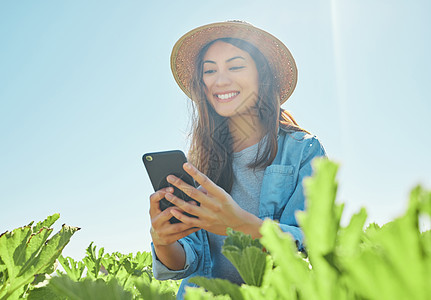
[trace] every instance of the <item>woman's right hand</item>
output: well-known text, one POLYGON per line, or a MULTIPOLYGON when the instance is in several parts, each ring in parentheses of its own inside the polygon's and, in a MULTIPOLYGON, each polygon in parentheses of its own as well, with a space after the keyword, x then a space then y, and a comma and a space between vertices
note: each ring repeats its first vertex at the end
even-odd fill
POLYGON ((182 238, 190 234, 199 230, 201 228, 192 227, 183 223, 176 223, 172 224, 168 221, 174 216, 170 213, 173 207, 168 208, 161 212, 159 201, 164 198, 167 192, 173 193, 173 187, 168 187, 170 188, 161 189, 150 196, 150 207, 151 227, 150 231, 155 251, 157 257, 152 259, 157 259, 167 267, 172 270, 180 270, 184 268, 186 259, 184 249, 177 241, 182 238))
POLYGON ((168 246, 174 243, 178 240, 190 234, 199 230, 201 228, 192 227, 183 223, 176 223, 172 224, 168 221, 174 216, 170 213, 174 207, 170 207, 161 212, 159 201, 164 198, 166 193, 173 193, 174 191, 172 187, 168 187, 157 191, 150 196, 150 210, 151 226, 152 226, 150 231, 153 243, 156 248, 162 246, 168 246))

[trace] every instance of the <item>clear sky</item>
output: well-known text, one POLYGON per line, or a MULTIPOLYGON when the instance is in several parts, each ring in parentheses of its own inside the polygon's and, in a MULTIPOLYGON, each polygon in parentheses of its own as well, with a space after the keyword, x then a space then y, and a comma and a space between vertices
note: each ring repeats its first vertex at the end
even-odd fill
POLYGON ((149 195, 153 192, 140 157, 145 152, 187 148, 188 116, 188 100, 175 83, 169 67, 170 51, 178 38, 195 27, 213 22, 235 19, 245 20, 273 34, 285 43, 295 57, 299 72, 298 87, 284 107, 292 112, 300 125, 319 137, 330 158, 340 163, 338 201, 346 203, 344 220, 364 206, 368 209, 368 222, 386 223, 405 211, 409 190, 419 182, 431 189, 431 167, 430 150, 431 108, 429 90, 431 80, 431 2, 387 0, 235 1, 116 1, 21 1, 3 0, 0 6, 0 233, 56 213, 62 214, 55 230, 63 223, 81 227, 64 251, 65 255, 81 258, 91 241, 108 251, 132 252, 149 250, 149 195))

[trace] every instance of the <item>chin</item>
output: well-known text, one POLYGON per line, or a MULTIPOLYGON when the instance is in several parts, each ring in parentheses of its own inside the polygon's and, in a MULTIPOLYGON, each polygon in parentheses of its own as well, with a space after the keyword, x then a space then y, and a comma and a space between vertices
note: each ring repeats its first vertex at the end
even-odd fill
POLYGON ((233 116, 237 114, 236 108, 228 107, 215 107, 214 109, 218 115, 219 115, 223 117, 229 117, 233 116))

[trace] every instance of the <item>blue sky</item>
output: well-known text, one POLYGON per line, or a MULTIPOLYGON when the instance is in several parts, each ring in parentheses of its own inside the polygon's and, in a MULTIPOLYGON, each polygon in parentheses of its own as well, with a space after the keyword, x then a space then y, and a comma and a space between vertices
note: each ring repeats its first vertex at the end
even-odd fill
POLYGON ((176 85, 169 68, 170 51, 178 38, 187 31, 203 24, 233 19, 245 20, 273 34, 285 43, 295 58, 300 73, 296 91, 283 107, 290 110, 300 124, 320 138, 330 158, 340 163, 338 201, 345 203, 345 219, 364 205, 369 213, 368 222, 386 223, 399 215, 406 206, 409 190, 418 183, 431 188, 431 167, 430 150, 431 108, 428 89, 431 76, 431 4, 427 1, 290 1, 219 1, 215 4, 198 1, 4 1, 0 2, 0 232, 18 227, 56 212, 62 214, 56 229, 63 223, 81 227, 63 253, 80 259, 91 241, 109 251, 132 252, 149 250, 148 196, 153 192, 140 158, 144 152, 177 149, 186 150, 189 110, 187 98, 176 85))

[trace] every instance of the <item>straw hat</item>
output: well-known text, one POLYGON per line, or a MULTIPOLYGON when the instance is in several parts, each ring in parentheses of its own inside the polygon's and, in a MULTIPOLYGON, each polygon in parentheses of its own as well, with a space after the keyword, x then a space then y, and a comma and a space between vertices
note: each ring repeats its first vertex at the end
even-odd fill
POLYGON ((241 21, 228 21, 224 22, 214 23, 195 28, 184 35, 175 43, 171 55, 171 69, 175 79, 179 86, 190 99, 191 97, 190 86, 192 75, 195 70, 195 59, 201 49, 208 43, 216 39, 230 37, 244 40, 254 45, 266 58, 273 71, 274 75, 279 81, 280 104, 284 103, 291 95, 296 85, 297 79, 297 70, 295 62, 289 50, 282 42, 272 35, 267 32, 255 27, 248 23, 241 21))

